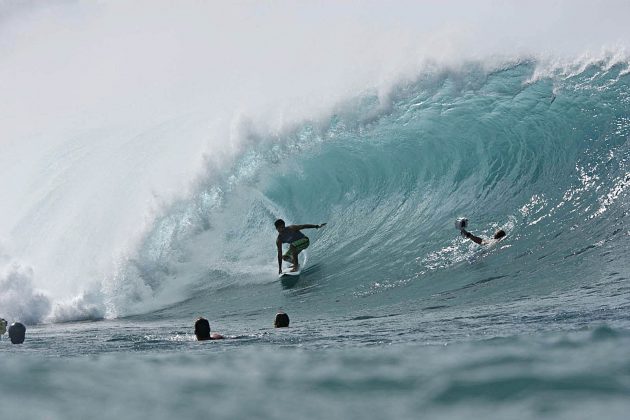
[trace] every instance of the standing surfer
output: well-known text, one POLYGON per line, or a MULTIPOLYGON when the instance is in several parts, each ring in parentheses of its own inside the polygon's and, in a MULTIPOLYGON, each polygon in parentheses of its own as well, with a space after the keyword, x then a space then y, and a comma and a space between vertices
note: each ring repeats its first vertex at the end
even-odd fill
POLYGON ((282 261, 292 262, 291 272, 295 272, 299 270, 298 254, 309 246, 310 242, 308 237, 301 232, 302 229, 318 229, 326 225, 326 223, 318 225, 309 224, 284 226, 286 225, 283 219, 277 219, 274 224, 279 234, 278 235, 276 242, 278 253, 278 258, 279 274, 282 274, 282 261), (289 248, 283 256, 282 252, 282 246, 283 242, 289 244, 289 248))

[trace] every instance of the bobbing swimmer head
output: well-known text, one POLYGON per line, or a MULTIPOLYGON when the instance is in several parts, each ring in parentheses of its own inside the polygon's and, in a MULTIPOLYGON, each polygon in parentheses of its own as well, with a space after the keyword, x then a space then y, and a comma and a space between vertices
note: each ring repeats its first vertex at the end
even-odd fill
POLYGON ((13 344, 21 344, 24 342, 25 336, 26 327, 19 322, 14 322, 9 328, 9 335, 10 339, 13 344))
POLYGON ((211 332, 210 326, 208 320, 200 316, 196 321, 194 327, 194 332, 196 336, 199 341, 204 340, 210 340, 210 330, 211 332))
POLYGON ((277 312, 274 322, 274 327, 277 328, 284 328, 289 326, 289 322, 290 322, 289 318, 287 314, 283 312, 279 312, 278 314, 277 312))

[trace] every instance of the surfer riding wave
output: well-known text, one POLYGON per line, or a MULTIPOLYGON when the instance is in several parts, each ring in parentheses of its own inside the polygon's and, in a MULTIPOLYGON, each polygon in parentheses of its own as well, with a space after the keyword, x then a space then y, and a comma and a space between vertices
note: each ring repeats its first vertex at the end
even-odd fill
POLYGON ((278 260, 279 274, 282 274, 282 264, 283 260, 292 263, 291 272, 295 272, 299 270, 298 255, 301 251, 305 250, 310 244, 310 239, 301 232, 302 229, 318 229, 326 225, 326 223, 316 225, 310 224, 285 226, 284 220, 278 218, 274 224, 279 234, 278 235, 276 242, 278 253, 278 260), (289 244, 289 248, 283 256, 282 249, 283 242, 289 244))

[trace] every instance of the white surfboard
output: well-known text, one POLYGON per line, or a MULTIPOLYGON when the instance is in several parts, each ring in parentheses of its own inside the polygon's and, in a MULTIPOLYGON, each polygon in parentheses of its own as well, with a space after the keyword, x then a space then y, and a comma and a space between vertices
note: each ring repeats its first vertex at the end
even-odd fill
POLYGON ((305 250, 298 255, 298 260, 300 263, 299 267, 297 271, 292 271, 292 264, 287 262, 283 262, 283 267, 282 271, 279 275, 280 278, 291 276, 299 276, 304 268, 306 264, 307 260, 307 255, 305 250))
POLYGON ((301 273, 301 269, 299 269, 296 271, 291 271, 291 268, 287 268, 287 269, 282 271, 279 275, 280 278, 296 276, 299 276, 301 273))

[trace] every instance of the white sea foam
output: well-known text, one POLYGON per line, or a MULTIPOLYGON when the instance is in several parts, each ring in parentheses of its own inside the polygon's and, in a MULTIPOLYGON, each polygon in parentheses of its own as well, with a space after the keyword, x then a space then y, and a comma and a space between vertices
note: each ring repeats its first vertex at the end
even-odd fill
POLYGON ((16 263, 11 263, 0 270, 0 316, 11 322, 21 322, 26 324, 30 324, 42 322, 49 313, 51 308, 51 303, 49 299, 43 292, 36 289, 33 285, 33 269, 21 266, 16 263))

